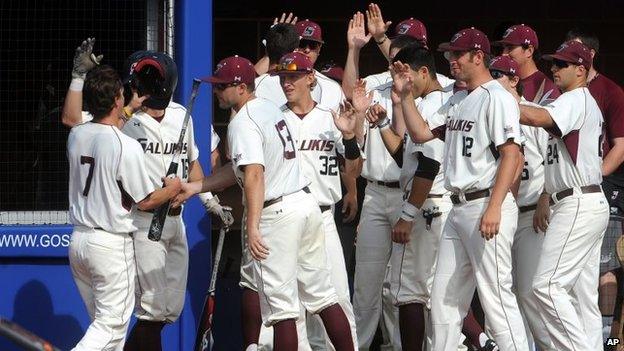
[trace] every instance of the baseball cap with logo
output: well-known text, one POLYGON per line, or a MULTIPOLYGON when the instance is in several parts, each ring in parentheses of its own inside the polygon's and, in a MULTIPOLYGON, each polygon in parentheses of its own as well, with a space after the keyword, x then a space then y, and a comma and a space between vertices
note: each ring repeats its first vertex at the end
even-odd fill
POLYGON ((334 63, 328 63, 321 68, 320 72, 325 75, 339 82, 343 80, 344 71, 342 67, 334 63))
POLYGON ((303 73, 311 73, 315 70, 312 61, 305 55, 298 52, 292 52, 282 56, 276 68, 271 73, 271 75, 275 75, 303 73))
POLYGON ((247 59, 236 55, 234 56, 228 57, 220 61, 217 65, 214 75, 201 78, 202 81, 218 84, 241 83, 252 84, 256 76, 256 72, 252 63, 247 59))
POLYGON ((590 51, 588 47, 583 44, 575 40, 571 40, 561 44, 554 54, 543 55, 542 58, 546 60, 560 60, 577 65, 581 65, 589 70, 592 65, 593 60, 590 51))
POLYGON ((515 25, 507 29, 503 35, 503 37, 501 40, 491 43, 494 45, 500 46, 505 45, 532 45, 536 50, 539 44, 536 32, 530 27, 521 23, 520 25, 515 25))
POLYGON ((438 51, 461 51, 480 50, 486 53, 490 54, 490 42, 486 35, 481 31, 472 27, 470 28, 463 29, 453 35, 453 36, 450 42, 443 43, 438 46, 438 51))
POLYGON ((295 26, 300 36, 300 40, 308 40, 323 43, 321 27, 316 23, 307 19, 306 20, 300 21, 295 24, 295 26))
POLYGON ((424 24, 420 21, 413 18, 410 18, 403 21, 396 25, 395 30, 395 36, 402 35, 406 35, 414 38, 426 44, 427 42, 427 32, 424 24))
POLYGON ((502 72, 506 74, 517 76, 519 75, 519 66, 517 62, 510 57, 506 55, 502 56, 498 56, 494 58, 490 61, 489 68, 490 70, 494 70, 502 72))

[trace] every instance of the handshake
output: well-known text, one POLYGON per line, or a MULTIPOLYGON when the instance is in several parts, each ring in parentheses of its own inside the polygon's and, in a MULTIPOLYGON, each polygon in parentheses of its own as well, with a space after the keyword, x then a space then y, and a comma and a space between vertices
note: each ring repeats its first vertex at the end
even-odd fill
MULTIPOLYGON (((204 193, 199 193, 198 195, 206 211, 218 217, 222 222, 224 227, 229 227, 235 222, 232 214, 232 207, 221 205, 218 197, 213 195, 209 192, 204 193)), ((187 188, 187 183, 182 183, 178 177, 163 177, 164 187, 170 190, 170 197, 172 200, 172 207, 179 207, 189 196, 189 192, 185 192, 187 188)))

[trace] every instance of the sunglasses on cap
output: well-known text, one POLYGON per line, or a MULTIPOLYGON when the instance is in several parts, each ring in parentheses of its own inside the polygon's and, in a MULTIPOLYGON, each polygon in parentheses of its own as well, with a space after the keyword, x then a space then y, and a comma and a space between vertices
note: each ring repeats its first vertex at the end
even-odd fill
POLYGON ((570 65, 568 62, 561 60, 557 59, 553 59, 552 61, 552 65, 557 67, 558 68, 566 68, 570 65))
POLYGON ((495 79, 498 79, 504 76, 513 77, 513 75, 499 70, 490 70, 490 72, 491 76, 495 79))
POLYGON ((295 63, 291 63, 287 64, 278 64, 275 69, 276 73, 283 72, 298 72, 303 74, 312 72, 310 70, 303 68, 304 69, 299 69, 298 65, 295 63))
POLYGON ((321 47, 321 43, 315 41, 307 40, 303 39, 305 40, 300 40, 299 45, 298 47, 301 49, 309 48, 311 50, 315 50, 321 47))
POLYGON ((231 82, 233 83, 213 83, 213 89, 218 90, 224 90, 230 87, 236 86, 242 83, 231 82))

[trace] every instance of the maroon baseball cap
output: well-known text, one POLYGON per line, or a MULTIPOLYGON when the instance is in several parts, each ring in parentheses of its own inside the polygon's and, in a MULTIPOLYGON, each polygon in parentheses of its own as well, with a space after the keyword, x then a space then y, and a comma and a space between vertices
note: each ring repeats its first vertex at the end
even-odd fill
POLYGON ((414 38, 426 44, 427 42, 427 32, 424 24, 420 21, 413 18, 410 18, 403 21, 396 25, 395 30, 395 35, 406 35, 414 38))
POLYGON ((536 32, 530 27, 521 23, 520 25, 515 25, 507 29, 504 34, 502 39, 491 44, 499 46, 506 45, 532 45, 536 50, 538 47, 538 40, 536 32))
POLYGON ((489 64, 489 70, 495 70, 500 71, 506 74, 517 76, 519 75, 519 66, 517 62, 507 55, 499 56, 492 59, 489 64))
POLYGON ((592 65, 593 60, 590 51, 588 47, 583 44, 575 40, 571 40, 564 43, 558 48, 554 54, 543 55, 542 58, 546 60, 551 60, 556 59, 577 65, 581 65, 589 70, 592 65))
POLYGON ((472 27, 470 28, 463 29, 453 35, 453 36, 450 42, 443 43, 438 46, 438 51, 461 51, 480 50, 486 53, 490 54, 490 42, 486 35, 481 31, 472 27))
POLYGON ((253 83, 256 76, 256 72, 253 64, 248 59, 235 55, 221 60, 217 65, 213 76, 209 76, 200 78, 202 81, 219 84, 234 83, 244 83, 249 84, 253 83))
POLYGON ((337 81, 341 82, 343 78, 344 72, 343 68, 335 64, 327 64, 319 71, 323 74, 337 81))
POLYGON ((323 43, 321 27, 316 23, 307 19, 306 20, 300 21, 295 24, 296 28, 301 40, 308 40, 323 43))
POLYGON ((297 52, 291 52, 281 57, 279 62, 276 68, 271 73, 271 75, 293 74, 296 73, 310 73, 314 71, 314 67, 312 61, 304 54, 297 52))

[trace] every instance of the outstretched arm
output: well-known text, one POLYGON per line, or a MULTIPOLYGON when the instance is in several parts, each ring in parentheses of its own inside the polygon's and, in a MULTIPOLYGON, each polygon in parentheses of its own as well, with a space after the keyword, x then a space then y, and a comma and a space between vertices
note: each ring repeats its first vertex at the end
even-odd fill
POLYGON ((342 86, 345 95, 348 99, 352 99, 353 90, 356 83, 359 78, 359 57, 361 49, 370 41, 371 34, 366 34, 364 26, 364 15, 358 11, 349 22, 347 33, 348 51, 343 75, 342 86))
POLYGON ((76 50, 73 61, 72 78, 69 89, 67 92, 61 116, 62 122, 66 126, 71 127, 82 122, 82 113, 83 97, 82 92, 85 78, 88 71, 89 71, 101 62, 103 55, 96 56, 92 53, 95 40, 95 38, 86 38, 76 50))
POLYGON ((390 48, 391 42, 386 33, 392 22, 384 22, 384 20, 379 6, 375 3, 371 3, 368 8, 366 12, 367 16, 367 25, 369 32, 373 37, 378 47, 386 59, 390 59, 390 48))

